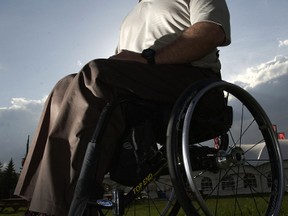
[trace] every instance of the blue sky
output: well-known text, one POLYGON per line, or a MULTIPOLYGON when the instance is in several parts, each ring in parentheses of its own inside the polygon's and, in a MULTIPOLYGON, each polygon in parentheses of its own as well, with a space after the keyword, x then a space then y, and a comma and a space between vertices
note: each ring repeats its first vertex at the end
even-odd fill
MULTIPOLYGON (((27 135, 32 136, 37 124, 45 98, 58 79, 70 73, 78 72, 85 63, 96 58, 106 58, 113 54, 117 45, 119 28, 122 20, 131 8, 136 4, 138 0, 112 0, 108 1, 90 0, 0 0, 0 162, 5 163, 12 157, 17 167, 25 153, 27 135)), ((238 84, 247 89, 261 104, 267 112, 273 123, 278 125, 278 129, 285 132, 288 138, 288 84, 288 16, 287 12, 288 0, 227 0, 231 15, 232 33, 232 43, 229 47, 221 48, 220 52, 222 63, 222 74, 224 79, 238 84)))

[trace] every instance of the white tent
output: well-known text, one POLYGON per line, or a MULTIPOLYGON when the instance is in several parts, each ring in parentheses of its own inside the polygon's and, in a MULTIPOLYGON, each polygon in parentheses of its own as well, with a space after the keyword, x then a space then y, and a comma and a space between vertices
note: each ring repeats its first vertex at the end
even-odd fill
MULTIPOLYGON (((218 173, 206 172, 201 174, 197 179, 196 183, 198 187, 205 193, 211 193, 212 188, 216 185, 221 181, 220 190, 221 190, 220 195, 228 195, 233 194, 236 188, 238 193, 246 194, 251 193, 251 185, 254 191, 258 193, 263 193, 271 191, 271 168, 267 162, 269 162, 269 158, 267 150, 265 143, 256 144, 246 144, 241 147, 245 153, 245 166, 238 168, 234 168, 238 171, 232 169, 228 172, 218 173)), ((284 166, 285 180, 285 191, 288 192, 288 139, 279 141, 284 166)))
MULTIPOLYGON (((212 189, 217 185, 219 185, 219 181, 221 181, 221 185, 219 187, 220 191, 216 191, 224 196, 234 194, 237 186, 237 193, 246 194, 251 194, 251 185, 254 191, 261 193, 270 192, 271 190, 271 174, 270 167, 268 163, 268 154, 267 149, 265 143, 256 144, 246 144, 241 147, 245 153, 245 161, 248 161, 249 165, 242 167, 236 171, 231 170, 230 173, 226 173, 225 171, 216 173, 210 172, 204 172, 198 175, 196 182, 198 188, 200 188, 203 193, 210 194, 212 189)), ((285 191, 288 192, 288 139, 284 140, 279 140, 280 147, 284 164, 285 180, 285 191)), ((163 176, 161 181, 167 183, 163 185, 171 185, 171 181, 169 176, 163 176)), ((105 179, 107 184, 112 185, 115 187, 119 187, 119 185, 111 182, 109 179, 109 175, 107 175, 105 179)), ((152 183, 149 188, 150 192, 156 189, 152 183)), ((170 188, 162 188, 163 184, 160 189, 164 191, 169 192, 170 188)), ((126 191, 130 188, 124 187, 122 188, 126 191)))

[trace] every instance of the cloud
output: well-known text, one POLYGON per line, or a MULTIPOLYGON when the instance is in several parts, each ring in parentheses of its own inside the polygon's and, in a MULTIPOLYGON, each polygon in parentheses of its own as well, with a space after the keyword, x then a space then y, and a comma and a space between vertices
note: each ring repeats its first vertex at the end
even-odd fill
POLYGON ((279 47, 288 46, 288 38, 287 40, 283 40, 282 42, 280 39, 279 43, 279 47))
POLYGON ((286 133, 286 138, 288 138, 288 99, 287 95, 288 89, 288 57, 284 56, 276 56, 273 60, 266 62, 254 67, 251 67, 244 71, 243 73, 236 76, 234 80, 228 80, 231 82, 236 84, 240 86, 250 93, 258 102, 264 109, 270 119, 272 123, 278 125, 278 130, 286 133))
POLYGON ((38 100, 29 100, 25 98, 12 98, 11 103, 12 105, 9 107, 0 107, 0 110, 30 110, 32 111, 40 105, 42 106, 44 102, 46 99, 46 97, 42 98, 44 99, 38 100))
POLYGON ((288 74, 288 57, 280 55, 278 56, 277 56, 272 60, 254 67, 251 67, 242 73, 238 75, 232 80, 230 81, 232 82, 239 85, 245 89, 253 88, 264 83, 275 81, 277 81, 277 78, 282 76, 286 74, 287 76, 288 74))
POLYGON ((13 98, 11 101, 11 106, 7 107, 0 107, 0 161, 4 164, 8 162, 12 157, 14 162, 16 170, 19 170, 20 164, 21 166, 21 161, 25 154, 26 150, 26 143, 28 135, 33 135, 35 129, 41 114, 43 107, 44 102, 46 98, 39 100, 31 100, 23 98, 13 98))
POLYGON ((275 78, 270 81, 261 84, 251 89, 246 90, 255 97, 258 102, 264 109, 270 119, 272 123, 278 125, 278 131, 282 133, 282 131, 286 133, 286 138, 288 138, 288 99, 287 95, 288 89, 287 82, 288 84, 288 72, 286 74, 275 78))

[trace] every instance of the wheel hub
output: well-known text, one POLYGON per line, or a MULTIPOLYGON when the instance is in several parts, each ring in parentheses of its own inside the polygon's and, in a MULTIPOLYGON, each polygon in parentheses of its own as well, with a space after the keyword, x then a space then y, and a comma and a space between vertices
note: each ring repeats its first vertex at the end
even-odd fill
POLYGON ((243 151, 243 149, 239 147, 234 147, 236 148, 232 149, 230 156, 230 158, 231 162, 235 165, 243 165, 245 161, 244 149, 243 151))
POLYGON ((236 165, 238 166, 244 164, 245 160, 245 157, 243 149, 239 147, 236 147, 232 149, 230 153, 227 153, 227 152, 223 150, 219 150, 217 154, 217 163, 219 168, 222 169, 226 169, 230 166, 232 165, 236 165))

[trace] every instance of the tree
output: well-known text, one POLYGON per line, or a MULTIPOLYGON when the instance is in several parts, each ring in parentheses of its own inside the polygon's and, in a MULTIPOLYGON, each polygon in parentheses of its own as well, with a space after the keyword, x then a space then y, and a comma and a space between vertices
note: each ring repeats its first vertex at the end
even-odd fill
POLYGON ((12 196, 18 180, 18 176, 15 170, 15 166, 12 157, 7 166, 7 167, 4 168, 4 171, 1 171, 0 180, 0 199, 13 197, 12 196))
POLYGON ((0 200, 2 197, 2 191, 3 185, 2 187, 3 177, 3 172, 2 168, 3 170, 3 165, 1 161, 0 163, 0 200))

